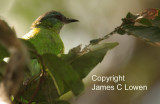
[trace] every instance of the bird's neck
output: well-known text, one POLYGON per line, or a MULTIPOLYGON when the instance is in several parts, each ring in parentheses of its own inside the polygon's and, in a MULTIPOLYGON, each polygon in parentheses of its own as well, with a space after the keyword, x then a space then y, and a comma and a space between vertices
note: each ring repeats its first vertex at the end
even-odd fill
POLYGON ((60 31, 60 29, 56 27, 49 28, 39 27, 34 27, 36 28, 32 28, 32 30, 31 30, 21 38, 26 39, 28 39, 26 40, 31 39, 37 37, 41 37, 41 35, 44 36, 42 35, 46 36, 50 36, 53 37, 51 36, 55 37, 55 35, 59 35, 60 31))
POLYGON ((40 27, 32 29, 34 30, 41 29, 39 30, 47 33, 51 33, 59 35, 60 33, 61 27, 55 26, 47 28, 45 27, 40 27))
POLYGON ((32 28, 39 28, 43 29, 47 31, 53 32, 59 34, 61 29, 62 28, 64 24, 61 22, 57 22, 51 21, 53 22, 42 22, 40 25, 36 25, 32 28))

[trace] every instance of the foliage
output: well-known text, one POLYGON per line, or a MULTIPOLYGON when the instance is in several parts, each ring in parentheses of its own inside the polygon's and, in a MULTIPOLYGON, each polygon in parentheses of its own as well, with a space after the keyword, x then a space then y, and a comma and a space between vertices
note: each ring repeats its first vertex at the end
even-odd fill
MULTIPOLYGON (((77 49, 77 47, 73 48, 68 54, 63 54, 59 57, 53 54, 49 53, 44 54, 42 55, 38 55, 40 54, 36 52, 36 50, 32 44, 23 40, 22 40, 28 47, 29 52, 35 57, 30 57, 33 59, 37 59, 40 64, 41 68, 41 72, 33 76, 24 82, 25 83, 22 87, 20 93, 19 91, 18 97, 15 98, 14 102, 21 102, 23 103, 27 101, 32 101, 38 103, 43 102, 44 104, 47 103, 54 104, 60 96, 61 96, 69 91, 72 91, 75 96, 79 95, 84 89, 84 85, 83 84, 82 79, 87 76, 90 71, 99 63, 102 61, 105 55, 108 50, 113 48, 119 44, 117 43, 105 43, 93 45, 89 45, 87 48, 77 51, 73 51, 77 49), (20 100, 17 100, 18 98, 19 97, 24 98, 20 100), (32 100, 31 96, 32 97, 34 98, 32 100)), ((68 104, 67 102, 58 100, 58 104, 68 104)))
POLYGON ((152 8, 144 10, 142 13, 141 13, 137 15, 134 15, 130 13, 127 14, 126 18, 122 19, 123 23, 122 24, 117 30, 120 30, 124 32, 122 33, 118 31, 116 32, 122 35, 125 33, 129 35, 133 35, 140 38, 141 39, 145 40, 146 41, 152 42, 153 43, 160 42, 160 11, 159 9, 155 9, 152 8))
MULTIPOLYGON (((58 56, 50 53, 46 53, 42 55, 39 54, 35 48, 33 44, 32 44, 28 41, 20 39, 21 41, 25 43, 30 53, 31 59, 32 60, 36 59, 38 62, 41 70, 33 75, 26 75, 26 77, 22 86, 21 85, 21 89, 13 101, 16 103, 27 103, 32 104, 30 103, 47 104, 70 104, 67 102, 59 99, 62 95, 68 93, 66 92, 72 91, 75 96, 76 96, 80 95, 83 91, 84 89, 83 78, 85 78, 92 69, 102 61, 107 51, 113 48, 119 44, 117 43, 98 43, 116 33, 122 35, 126 34, 135 36, 146 41, 148 41, 154 43, 160 42, 160 10, 158 9, 147 9, 141 13, 137 15, 131 14, 133 13, 128 13, 125 18, 122 19, 122 24, 116 28, 115 29, 115 30, 102 38, 91 40, 89 45, 88 45, 82 49, 80 45, 76 47, 75 47, 68 52, 68 54, 61 54, 61 52, 58 56)), ((4 61, 3 63, 2 59, 9 56, 8 52, 2 47, 0 47, 0 60, 2 64, 0 64, 0 65, 4 67, 4 61)))
MULTIPOLYGON (((95 66, 102 61, 105 55, 108 50, 113 48, 119 44, 117 43, 108 43, 94 44, 90 44, 84 48, 82 50, 79 46, 74 48, 70 50, 68 54, 62 54, 57 56, 53 54, 49 53, 46 53, 42 55, 39 54, 35 48, 33 44, 26 40, 20 39, 27 47, 28 51, 30 52, 30 56, 31 60, 35 60, 36 59, 39 63, 41 70, 36 72, 32 75, 28 74, 27 70, 26 69, 27 74, 25 76, 23 84, 19 92, 15 98, 13 99, 14 103, 27 103, 32 104, 30 103, 47 104, 68 104, 68 102, 59 99, 59 97, 66 93, 70 91, 72 91, 75 96, 77 96, 82 93, 84 89, 84 85, 82 81, 95 66)), ((3 70, 1 70, 1 79, 3 78, 3 75, 6 63, 2 60, 6 57, 9 57, 9 54, 7 50, 1 46, 0 45, 1 51, 0 57, 1 63, 1 69, 3 68, 3 70)))

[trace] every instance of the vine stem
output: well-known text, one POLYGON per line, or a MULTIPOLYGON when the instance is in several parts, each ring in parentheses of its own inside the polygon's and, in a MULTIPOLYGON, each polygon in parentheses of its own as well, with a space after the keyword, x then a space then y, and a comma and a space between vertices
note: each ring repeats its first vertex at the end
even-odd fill
MULTIPOLYGON (((42 57, 36 52, 31 50, 29 51, 31 51, 35 54, 36 54, 39 60, 38 60, 42 67, 42 74, 40 78, 40 80, 33 94, 32 95, 31 99, 30 99, 28 104, 30 104, 34 101, 33 100, 35 97, 43 81, 45 77, 44 77, 46 70, 45 72, 45 68, 42 57)), ((122 27, 120 26, 118 26, 118 27, 113 30, 113 31, 101 38, 91 40, 89 44, 84 47, 80 53, 83 54, 88 52, 89 51, 90 51, 89 47, 93 45, 97 44, 103 40, 107 39, 118 31, 116 30, 122 27)))
POLYGON ((40 79, 40 80, 33 94, 32 95, 31 99, 30 99, 28 104, 31 104, 36 95, 37 94, 40 87, 43 81, 44 77, 43 75, 40 79))
POLYGON ((122 27, 123 24, 119 26, 113 30, 113 31, 101 38, 91 40, 89 44, 84 47, 81 52, 83 54, 88 52, 89 50, 90 52, 89 47, 96 44, 97 44, 102 41, 109 38, 111 36, 116 33, 118 29, 122 27))
POLYGON ((42 73, 40 77, 40 80, 33 94, 32 95, 31 99, 30 99, 28 104, 30 104, 34 101, 33 100, 38 92, 39 89, 45 77, 45 71, 46 73, 45 68, 42 57, 38 54, 39 53, 33 52, 37 55, 38 59, 38 60, 42 68, 42 73))

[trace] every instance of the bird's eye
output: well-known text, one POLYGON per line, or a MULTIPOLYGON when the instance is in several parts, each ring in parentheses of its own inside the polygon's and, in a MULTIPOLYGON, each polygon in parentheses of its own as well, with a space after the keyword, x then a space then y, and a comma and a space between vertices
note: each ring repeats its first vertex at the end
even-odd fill
POLYGON ((63 16, 57 15, 54 17, 57 18, 59 20, 63 21, 64 20, 63 16))

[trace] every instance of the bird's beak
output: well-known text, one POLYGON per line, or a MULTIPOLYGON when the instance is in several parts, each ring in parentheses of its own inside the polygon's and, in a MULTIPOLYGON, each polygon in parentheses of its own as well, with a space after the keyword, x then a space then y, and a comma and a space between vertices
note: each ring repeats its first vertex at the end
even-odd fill
POLYGON ((66 17, 65 22, 66 24, 74 22, 79 22, 79 20, 67 18, 66 17))

